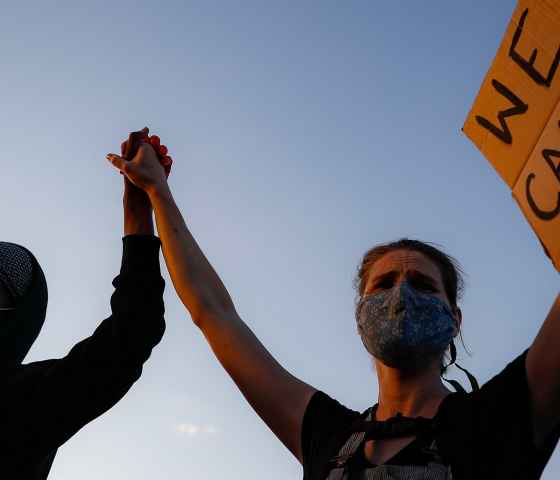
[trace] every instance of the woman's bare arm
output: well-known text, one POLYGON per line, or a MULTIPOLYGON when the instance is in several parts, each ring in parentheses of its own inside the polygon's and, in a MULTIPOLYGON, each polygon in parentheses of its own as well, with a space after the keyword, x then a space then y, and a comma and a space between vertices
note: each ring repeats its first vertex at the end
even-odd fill
MULTIPOLYGON (((109 154, 106 158, 125 175, 132 183, 147 193, 155 213, 157 228, 164 256, 175 290, 192 317, 193 321, 202 331, 219 361, 230 375, 252 407, 290 451, 301 461, 301 428, 305 410, 315 389, 291 375, 277 362, 238 315, 228 292, 188 229, 171 193, 164 168, 159 162, 154 150, 145 140, 139 147, 136 155, 129 162, 119 155, 109 154)), ((142 131, 145 137, 149 133, 147 128, 142 131)))
POLYGON ((547 316, 539 332, 527 354, 526 361, 526 369, 533 408, 534 426, 534 434, 536 445, 541 445, 548 435, 560 422, 560 305, 560 295, 558 295, 547 316))
POLYGON ((291 452, 301 461, 300 433, 305 409, 315 389, 291 375, 277 362, 238 315, 228 292, 189 231, 166 182, 148 192, 155 212, 157 227, 166 263, 176 291, 189 312, 195 324, 200 328, 218 359, 237 385, 247 400, 262 419, 291 452))

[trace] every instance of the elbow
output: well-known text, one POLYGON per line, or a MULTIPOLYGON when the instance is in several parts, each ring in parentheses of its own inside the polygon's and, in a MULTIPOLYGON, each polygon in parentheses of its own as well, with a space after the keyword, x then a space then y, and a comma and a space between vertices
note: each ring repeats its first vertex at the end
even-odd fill
POLYGON ((202 303, 193 308, 189 309, 192 321, 196 327, 204 332, 209 325, 213 325, 233 316, 237 315, 237 314, 233 305, 230 301, 228 304, 202 303))
POLYGON ((179 295, 182 303, 188 311, 191 317, 192 321, 199 329, 203 330, 205 325, 218 319, 230 316, 235 313, 235 307, 229 295, 218 295, 213 291, 208 292, 200 291, 195 293, 188 291, 187 295, 179 295))

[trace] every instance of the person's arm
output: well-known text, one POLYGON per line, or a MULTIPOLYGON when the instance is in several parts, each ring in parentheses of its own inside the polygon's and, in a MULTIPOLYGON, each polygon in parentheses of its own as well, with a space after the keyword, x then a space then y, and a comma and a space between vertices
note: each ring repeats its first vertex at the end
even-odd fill
POLYGON ((164 257, 176 291, 195 323, 205 336, 216 356, 256 412, 283 443, 301 462, 301 430, 305 410, 315 389, 290 374, 277 362, 238 315, 228 292, 189 231, 180 212, 173 199, 163 168, 159 163, 152 148, 148 145, 143 145, 132 162, 126 162, 120 155, 108 154, 108 160, 122 172, 135 184, 147 192, 155 212, 158 233, 161 239, 164 257))
POLYGON ((124 236, 137 234, 146 235, 154 235, 154 227, 152 210, 152 206, 148 196, 146 193, 134 185, 126 178, 124 178, 125 188, 123 199, 124 221, 124 236))
POLYGON ((160 240, 150 233, 153 229, 152 210, 147 196, 131 196, 127 186, 124 198, 124 226, 125 234, 122 239, 123 251, 120 273, 112 282, 115 289, 110 302, 112 314, 100 324, 91 336, 75 345, 64 358, 33 363, 23 366, 19 379, 15 379, 19 400, 28 406, 28 413, 16 426, 24 437, 30 454, 45 454, 60 446, 85 425, 109 409, 119 401, 141 375, 143 365, 149 357, 154 346, 158 344, 165 330, 163 297, 164 281, 161 276, 159 262, 160 240))
POLYGON ((547 316, 539 332, 528 351, 526 359, 527 376, 533 409, 534 437, 537 446, 542 444, 550 433, 557 427, 560 422, 560 320, 560 295, 558 295, 547 316))
POLYGON ((164 258, 176 291, 190 313, 194 323, 201 329, 215 354, 253 408, 291 452, 301 461, 301 427, 305 409, 315 389, 291 375, 277 362, 238 315, 228 292, 189 231, 166 183, 149 193, 155 213, 158 232, 161 239, 164 258))

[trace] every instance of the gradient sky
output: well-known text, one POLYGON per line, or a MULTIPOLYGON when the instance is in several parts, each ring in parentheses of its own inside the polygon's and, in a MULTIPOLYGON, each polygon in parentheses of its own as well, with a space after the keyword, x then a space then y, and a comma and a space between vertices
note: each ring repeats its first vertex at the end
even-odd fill
MULTIPOLYGON (((375 370, 357 335, 353 315, 353 277, 362 254, 374 244, 407 236, 436 242, 459 259, 468 275, 463 307, 463 337, 472 357, 459 346, 459 361, 484 383, 531 344, 558 291, 558 276, 501 179, 460 130, 503 35, 515 4, 513 0, 346 2, 329 1, 241 2, 82 1, 3 3, 0 24, 2 167, 3 182, 1 239, 24 244, 35 253, 47 276, 50 300, 44 328, 26 361, 62 356, 110 314, 109 301, 122 253, 122 178, 105 159, 106 152, 115 151, 128 132, 148 125, 166 142, 175 161, 170 183, 189 227, 228 288, 242 317, 287 370, 353 408, 361 411, 377 401, 375 370)), ((146 365, 142 378, 115 408, 83 429, 58 452, 50 477, 55 480, 198 478, 301 479, 301 467, 254 413, 221 367, 175 294, 161 256, 166 288, 166 335, 146 365)), ((560 475, 560 455, 556 451, 542 478, 552 480, 560 475)), ((465 376, 455 368, 450 376, 469 386, 465 376)))

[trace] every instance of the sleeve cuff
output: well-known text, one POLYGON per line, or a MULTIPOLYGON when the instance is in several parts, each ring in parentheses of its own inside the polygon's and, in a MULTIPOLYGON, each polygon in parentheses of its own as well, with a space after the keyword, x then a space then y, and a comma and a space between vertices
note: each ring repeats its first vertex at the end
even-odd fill
POLYGON ((122 237, 123 247, 123 253, 121 267, 121 274, 126 272, 137 271, 151 271, 160 273, 159 253, 161 245, 160 238, 154 235, 136 234, 133 234, 122 237))

